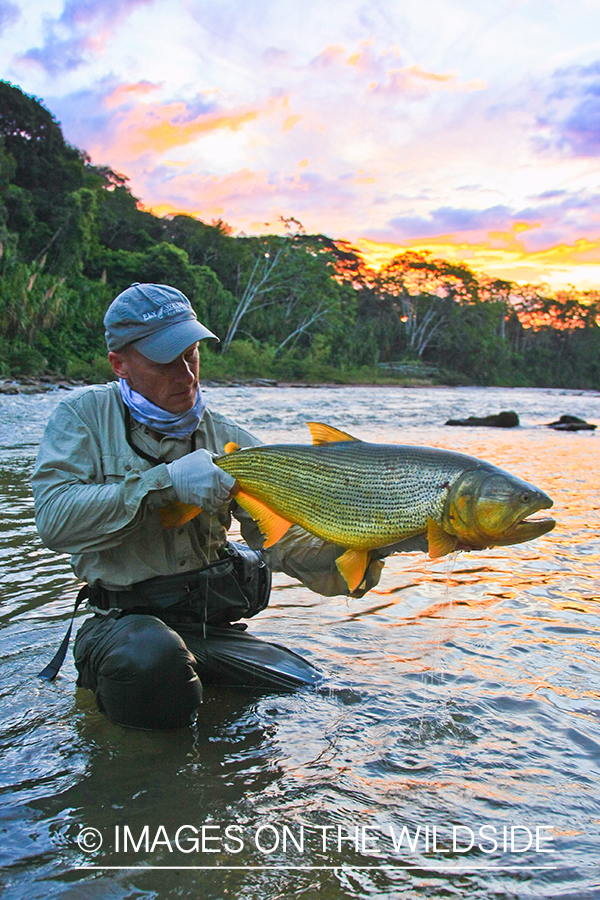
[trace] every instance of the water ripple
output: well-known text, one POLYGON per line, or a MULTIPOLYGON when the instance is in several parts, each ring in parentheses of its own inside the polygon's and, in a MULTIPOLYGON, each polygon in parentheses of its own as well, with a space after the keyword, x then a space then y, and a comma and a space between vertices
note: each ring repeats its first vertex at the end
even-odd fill
MULTIPOLYGON (((580 392, 493 389, 237 388, 208 388, 208 401, 269 441, 309 441, 306 420, 323 420, 366 439, 436 445, 483 457, 547 489, 555 501, 556 530, 531 544, 456 555, 450 560, 430 561, 414 552, 389 558, 379 586, 362 600, 319 598, 283 575, 275 575, 271 606, 251 624, 252 633, 297 649, 327 671, 325 686, 291 695, 263 696, 207 688, 201 723, 195 731, 158 735, 117 729, 100 716, 88 692, 74 689, 75 669, 70 655, 54 685, 42 684, 35 676, 61 641, 77 589, 67 558, 44 549, 36 533, 28 480, 46 420, 61 396, 0 397, 0 523, 2 700, 0 798, 6 838, 0 851, 7 868, 3 895, 11 900, 63 897, 153 898, 246 896, 274 900, 279 896, 303 898, 474 897, 592 898, 598 896, 598 880, 589 863, 597 860, 600 816, 600 494, 597 435, 551 433, 541 425, 566 412, 600 422, 600 395, 580 392), (338 865, 336 872, 219 872, 85 873, 71 867, 86 861, 74 840, 82 826, 94 826, 108 835, 125 822, 134 831, 163 824, 171 836, 184 823, 238 824, 250 832, 262 825, 342 828, 342 847, 311 842, 303 854, 278 850, 265 856, 248 840, 241 855, 169 853, 164 847, 127 857, 130 864, 199 865, 338 865), (411 830, 437 825, 444 834, 453 825, 496 828, 552 826, 553 870, 533 869, 550 858, 533 852, 483 851, 436 853, 422 845, 395 852, 388 833, 390 824, 411 830), (515 431, 443 428, 445 419, 494 412, 516 408, 523 426, 515 431), (356 849, 350 837, 357 826, 372 828, 381 838, 371 856, 356 849), (472 871, 432 871, 439 863, 473 865, 472 871), (475 870, 482 864, 510 867, 484 873, 475 870)), ((119 862, 107 852, 99 861, 119 862)))

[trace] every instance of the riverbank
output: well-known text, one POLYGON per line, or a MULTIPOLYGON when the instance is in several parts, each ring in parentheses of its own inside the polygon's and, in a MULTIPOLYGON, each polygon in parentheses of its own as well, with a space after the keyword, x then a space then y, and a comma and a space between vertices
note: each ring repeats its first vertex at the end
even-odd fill
MULTIPOLYGON (((239 378, 226 379, 212 378, 199 379, 202 387, 231 388, 243 387, 288 388, 357 388, 375 387, 424 388, 485 387, 474 385, 462 385, 415 378, 400 378, 394 379, 386 378, 355 381, 281 381, 265 378, 239 378)), ((60 376, 24 376, 17 379, 0 379, 0 395, 29 395, 45 393, 59 390, 68 391, 91 384, 106 383, 103 379, 79 379, 60 376)), ((567 390, 583 395, 600 395, 600 391, 583 388, 566 388, 547 386, 541 390, 567 390)), ((516 390, 523 388, 533 390, 540 389, 539 386, 515 385, 517 386, 495 386, 516 390)))
MULTIPOLYGON (((226 379, 208 378, 199 380, 203 387, 238 387, 242 386, 265 387, 351 387, 356 386, 421 387, 446 386, 426 379, 407 378, 401 379, 384 378, 380 380, 332 382, 324 381, 315 383, 299 381, 281 381, 265 378, 239 378, 226 379)), ((0 395, 35 394, 58 390, 69 391, 82 386, 104 382, 100 380, 68 378, 63 376, 23 376, 15 379, 0 379, 0 395)))

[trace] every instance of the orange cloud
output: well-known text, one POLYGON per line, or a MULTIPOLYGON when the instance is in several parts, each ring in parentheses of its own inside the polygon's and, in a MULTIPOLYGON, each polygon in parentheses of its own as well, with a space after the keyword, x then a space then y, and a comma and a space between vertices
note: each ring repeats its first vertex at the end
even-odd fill
POLYGON ((221 216, 227 209, 227 215, 240 215, 241 205, 255 197, 263 198, 267 195, 277 193, 278 186, 270 182, 265 171, 256 172, 245 168, 222 178, 216 176, 182 175, 170 181, 168 187, 169 194, 173 199, 159 200, 147 208, 156 215, 161 216, 183 213, 199 217, 205 221, 221 216))
POLYGON ((325 67, 330 65, 335 62, 340 61, 346 52, 345 48, 342 44, 334 45, 328 44, 325 49, 318 54, 312 61, 311 66, 316 67, 325 67))
MULTIPOLYGON (((355 242, 370 267, 378 269, 398 254, 410 249, 418 251, 431 250, 437 257, 465 263, 478 273, 522 283, 546 283, 556 290, 571 285, 583 290, 595 288, 600 281, 600 240, 579 239, 572 244, 560 244, 536 251, 527 251, 524 245, 514 239, 514 232, 502 233, 506 239, 504 246, 493 246, 492 232, 489 236, 491 241, 476 243, 462 242, 449 235, 423 240, 409 241, 402 245, 392 243, 378 242, 362 238, 355 242)), ((525 230, 516 226, 513 231, 525 230)), ((497 239, 501 233, 493 233, 497 239)))
POLYGON ((282 132, 286 132, 291 131, 296 124, 303 118, 301 115, 289 115, 284 121, 281 127, 282 132))
POLYGON ((105 99, 105 105, 107 109, 111 109, 121 106, 131 98, 142 96, 158 89, 161 85, 152 83, 147 81, 141 81, 133 84, 123 84, 119 86, 109 95, 105 99))
POLYGON ((371 47, 372 41, 361 42, 361 50, 348 53, 342 44, 328 46, 311 61, 310 68, 330 68, 334 66, 351 66, 370 78, 368 85, 370 91, 383 94, 415 94, 422 95, 437 91, 467 92, 484 90, 487 86, 485 80, 473 78, 466 82, 459 81, 457 71, 441 73, 429 71, 417 64, 401 67, 397 67, 402 55, 399 47, 395 45, 377 55, 371 47))
POLYGON ((384 85, 377 84, 373 89, 377 93, 402 93, 411 92, 428 93, 436 90, 465 92, 485 90, 486 82, 480 79, 472 79, 467 82, 459 82, 457 72, 443 73, 428 72, 418 65, 413 65, 408 67, 387 70, 388 83, 384 85))
POLYGON ((202 134, 226 128, 236 131, 244 124, 257 118, 260 113, 256 110, 247 110, 229 114, 215 113, 203 114, 188 122, 178 121, 178 117, 186 114, 185 104, 181 103, 163 107, 154 108, 146 113, 138 124, 131 141, 131 151, 141 152, 149 147, 155 152, 163 152, 168 149, 189 143, 202 134))
POLYGON ((107 142, 112 159, 118 161, 116 165, 124 165, 145 153, 149 152, 157 156, 169 150, 188 144, 200 136, 222 129, 239 130, 247 123, 258 118, 265 110, 245 108, 227 111, 205 112, 190 118, 188 108, 184 102, 165 104, 156 103, 140 103, 129 109, 123 109, 115 118, 116 126, 113 134, 98 133, 94 136, 97 144, 90 140, 88 147, 93 157, 102 158, 108 150, 102 145, 107 142))

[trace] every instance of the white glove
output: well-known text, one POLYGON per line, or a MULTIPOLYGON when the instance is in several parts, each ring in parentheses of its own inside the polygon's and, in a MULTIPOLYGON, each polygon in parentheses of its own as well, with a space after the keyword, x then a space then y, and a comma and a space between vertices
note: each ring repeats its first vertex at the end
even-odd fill
POLYGON ((211 454, 206 449, 199 449, 167 465, 174 488, 180 501, 200 507, 204 511, 211 513, 216 512, 224 502, 228 500, 235 481, 233 477, 214 464, 211 454))

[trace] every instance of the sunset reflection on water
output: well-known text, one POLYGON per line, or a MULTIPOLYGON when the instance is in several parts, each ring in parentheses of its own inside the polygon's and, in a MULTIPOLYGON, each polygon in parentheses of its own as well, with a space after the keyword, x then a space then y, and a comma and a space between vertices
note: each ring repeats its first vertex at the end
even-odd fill
POLYGON ((116 728, 97 712, 90 692, 75 689, 75 671, 70 655, 54 685, 43 685, 34 676, 62 640, 77 588, 66 557, 44 549, 35 531, 28 477, 44 424, 57 397, 1 398, 0 443, 3 591, 0 648, 3 670, 4 711, 0 734, 8 842, 0 856, 16 875, 6 882, 6 898, 110 895, 113 899, 195 896, 217 900, 230 896, 340 900, 355 898, 522 897, 590 899, 596 897, 600 815, 600 497, 597 435, 556 433, 542 426, 565 411, 599 422, 600 396, 570 392, 490 389, 208 388, 207 400, 267 441, 308 442, 307 420, 321 420, 364 439, 444 447, 486 459, 545 490, 554 499, 555 530, 532 542, 429 560, 423 553, 398 554, 388 559, 379 586, 360 600, 318 597, 283 574, 275 574, 271 606, 249 624, 252 634, 290 646, 322 668, 327 676, 320 689, 272 696, 207 688, 198 728, 175 734, 152 734, 116 728), (262 852, 248 839, 242 853, 184 854, 161 849, 128 855, 128 865, 223 866, 220 870, 86 872, 75 865, 123 863, 108 846, 91 860, 78 851, 75 838, 81 827, 94 826, 107 838, 126 822, 137 835, 144 825, 173 835, 181 824, 238 824, 250 834, 259 827, 307 829, 306 850, 262 852), (452 825, 498 830, 551 825, 553 855, 498 849, 448 852, 452 825), (445 428, 445 418, 518 409, 523 427, 510 430, 445 428), (351 841, 354 827, 364 827, 380 838, 366 855, 351 841), (408 829, 416 844, 395 852, 389 826, 408 829), (332 840, 324 851, 313 829, 328 826, 332 840), (431 828, 440 828, 440 852, 431 850, 431 828), (338 850, 338 825, 344 837, 338 850))

